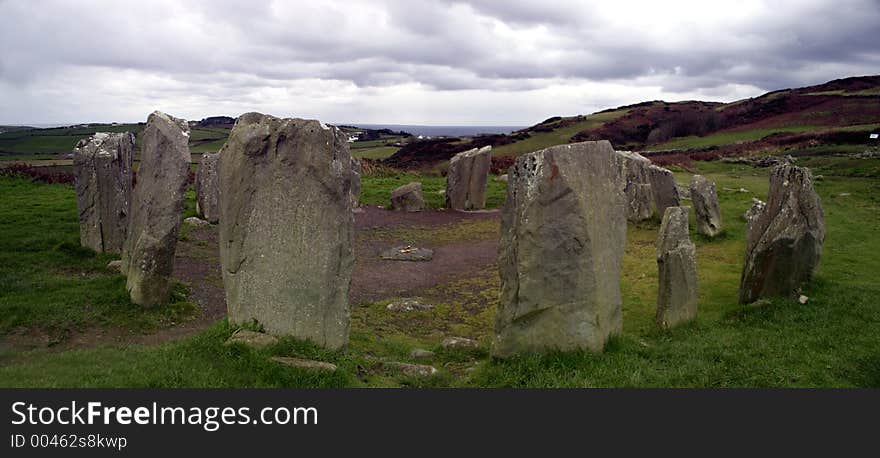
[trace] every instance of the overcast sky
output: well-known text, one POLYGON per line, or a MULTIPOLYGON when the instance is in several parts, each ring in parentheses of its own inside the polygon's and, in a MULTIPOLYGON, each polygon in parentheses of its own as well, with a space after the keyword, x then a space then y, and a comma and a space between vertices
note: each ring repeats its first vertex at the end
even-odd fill
POLYGON ((840 77, 880 73, 880 0, 648 1, 453 1, 431 0, 345 1, 257 1, 253 0, 167 1, 62 1, 0 0, 0 124, 142 121, 156 108, 186 119, 258 111, 280 116, 316 118, 333 123, 353 122, 414 124, 529 125, 555 115, 574 115, 653 99, 733 101, 776 89, 820 83, 840 77))

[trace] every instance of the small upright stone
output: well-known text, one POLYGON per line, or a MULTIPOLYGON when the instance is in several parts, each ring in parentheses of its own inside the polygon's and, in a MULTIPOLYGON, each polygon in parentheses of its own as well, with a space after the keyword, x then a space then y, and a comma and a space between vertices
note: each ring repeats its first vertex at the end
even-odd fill
POLYGON ((360 204, 361 184, 362 166, 362 162, 360 158, 351 157, 351 185, 350 192, 351 208, 354 209, 358 208, 360 204))
POLYGON ((446 207, 458 210, 472 210, 485 208, 487 185, 491 162, 491 145, 480 148, 476 148, 456 154, 450 161, 446 181, 446 207))
POLYGON ((698 232, 709 237, 713 237, 720 233, 722 228, 721 214, 716 191, 715 184, 700 175, 694 175, 691 180, 689 188, 691 199, 693 203, 695 213, 696 227, 698 232))
POLYGON ((343 347, 349 340, 350 312, 348 296, 354 260, 353 253, 354 220, 350 204, 351 159, 346 136, 335 127, 326 126, 317 120, 283 119, 257 113, 248 113, 239 117, 220 153, 220 254, 229 320, 233 325, 258 321, 268 334, 297 337, 331 349, 343 347))
POLYGON ((148 307, 164 303, 169 299, 176 246, 187 187, 191 158, 188 144, 190 131, 187 121, 156 111, 150 115, 143 133, 143 144, 136 184, 132 197, 132 205, 127 237, 122 256, 122 271, 127 277, 127 286, 132 302, 148 307))
POLYGON ((422 192, 422 186, 420 182, 413 182, 399 187, 392 191, 391 196, 391 210, 400 210, 408 212, 417 212, 425 209, 425 204, 422 192))
POLYGON ((826 232, 823 212, 820 199, 813 187, 812 178, 809 169, 795 166, 789 163, 783 163, 773 168, 770 177, 770 189, 767 203, 762 210, 756 210, 756 204, 752 218, 747 224, 746 245, 746 257, 742 273, 739 298, 741 303, 750 303, 762 297, 777 296, 796 296, 799 288, 811 279, 819 263, 826 232))
POLYGON ((620 276, 626 238, 625 166, 622 157, 615 153, 608 140, 561 145, 520 156, 510 170, 507 197, 502 214, 498 261, 501 280, 501 292, 495 325, 494 355, 502 357, 528 352, 583 349, 601 351, 609 337, 621 331, 621 303, 620 276))
POLYGON ((626 169, 626 181, 625 194, 627 202, 627 219, 632 222, 637 222, 647 220, 652 216, 655 204, 653 191, 650 182, 650 160, 637 153, 628 151, 616 151, 625 159, 626 169))
POLYGON ((695 246, 689 238, 688 207, 668 207, 664 214, 657 242, 657 259, 659 280, 656 319, 657 326, 666 329, 696 317, 698 296, 695 246))
POLYGON ((219 178, 218 174, 219 158, 219 154, 206 153, 202 155, 201 160, 196 172, 195 181, 196 205, 196 212, 210 223, 215 224, 219 221, 219 178))
POLYGON ((671 171, 667 169, 650 164, 648 172, 655 203, 655 208, 658 214, 661 218, 665 213, 665 208, 680 206, 681 202, 678 188, 673 175, 671 171))
POLYGON ((135 137, 130 133, 96 133, 88 139, 79 140, 74 151, 73 173, 74 172, 79 213, 81 245, 92 249, 97 252, 105 252, 118 253, 122 251, 126 235, 131 203, 132 181, 132 162, 135 137))

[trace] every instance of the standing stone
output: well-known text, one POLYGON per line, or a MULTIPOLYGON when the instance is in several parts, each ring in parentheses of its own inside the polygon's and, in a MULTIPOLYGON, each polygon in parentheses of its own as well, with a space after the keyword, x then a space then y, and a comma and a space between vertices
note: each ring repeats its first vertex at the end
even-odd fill
POLYGON ((618 151, 617 153, 625 158, 626 170, 626 181, 625 194, 627 202, 627 219, 632 222, 637 222, 649 219, 652 216, 654 208, 654 197, 650 181, 650 160, 637 153, 628 151, 618 151))
POLYGON ((472 210, 485 208, 487 185, 491 162, 491 145, 480 148, 476 148, 456 154, 450 161, 446 181, 446 207, 458 210, 472 210))
POLYGON ((668 207, 664 214, 656 245, 657 251, 658 276, 659 280, 656 319, 658 326, 665 329, 670 328, 680 323, 691 320, 696 317, 698 296, 695 246, 689 238, 688 207, 668 207))
POLYGON ((742 274, 739 299, 741 303, 750 303, 762 297, 796 295, 801 285, 811 279, 819 263, 826 231, 820 199, 813 187, 812 178, 809 169, 784 163, 773 168, 770 177, 770 188, 768 200, 762 211, 748 223, 746 238, 746 257, 742 274))
POLYGON ((499 306, 496 316, 494 355, 501 357, 535 351, 585 349, 601 352, 609 336, 620 332, 622 326, 620 276, 626 238, 625 165, 607 140, 555 146, 519 157, 510 171, 507 197, 502 214, 499 259, 501 290, 499 306))
POLYGON ((197 169, 195 179, 196 209, 197 213, 210 223, 216 224, 219 220, 219 178, 218 174, 219 158, 219 154, 213 154, 207 153, 202 155, 201 161, 197 169))
POLYGON ((354 209, 360 206, 359 202, 361 191, 362 160, 358 158, 351 157, 351 183, 350 192, 351 208, 354 209))
POLYGON ((661 218, 665 213, 666 208, 680 206, 681 201, 678 189, 672 172, 667 169, 650 164, 648 172, 649 179, 653 193, 656 211, 661 218))
POLYGON ((412 182, 392 190, 391 197, 391 210, 400 210, 408 212, 417 212, 425 209, 425 204, 422 192, 422 186, 420 182, 412 182))
POLYGON ((130 133, 125 133, 96 133, 88 139, 79 140, 74 151, 73 173, 74 172, 79 213, 81 245, 92 249, 97 252, 107 252, 118 253, 122 251, 126 235, 130 209, 132 185, 132 162, 135 137, 130 133))
POLYGON ((707 236, 713 237, 720 233, 722 228, 721 214, 716 191, 715 184, 700 175, 694 175, 691 180, 689 187, 690 196, 694 207, 696 224, 698 232, 707 236))
POLYGON ((136 185, 133 192, 131 214, 126 242, 122 256, 123 270, 127 277, 127 286, 132 302, 149 307, 166 302, 170 295, 172 274, 177 240, 188 181, 191 159, 188 144, 190 130, 187 121, 156 111, 150 115, 143 133, 143 143, 136 185))
POLYGON ((350 199, 351 161, 347 138, 337 128, 327 126, 317 120, 283 119, 257 113, 248 113, 240 116, 220 154, 220 250, 229 321, 234 325, 257 321, 270 334, 309 340, 324 347, 336 349, 348 344, 350 315, 348 296, 353 265, 353 217, 350 199))

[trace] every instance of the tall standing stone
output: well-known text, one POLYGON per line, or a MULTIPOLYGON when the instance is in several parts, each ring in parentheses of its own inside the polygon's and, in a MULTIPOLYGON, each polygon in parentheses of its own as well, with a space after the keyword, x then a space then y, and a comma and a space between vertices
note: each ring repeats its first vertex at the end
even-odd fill
POLYGON ((472 210, 485 208, 488 178, 491 164, 491 145, 480 148, 476 148, 456 154, 450 161, 446 181, 445 199, 447 208, 459 210, 472 210))
POLYGON ((257 113, 246 113, 238 119, 221 153, 220 182, 220 249, 229 320, 234 325, 258 321, 269 334, 294 336, 330 348, 340 348, 348 342, 350 314, 348 296, 353 265, 353 218, 350 199, 351 161, 347 138, 336 127, 329 127, 316 120, 282 119, 257 113))
POLYGON ((698 297, 696 261, 696 249, 689 237, 688 207, 668 207, 664 214, 656 245, 657 253, 658 275, 659 280, 656 319, 658 326, 665 329, 696 318, 698 297))
POLYGON ((811 279, 819 263, 826 232, 823 212, 820 199, 813 187, 812 176, 809 169, 785 163, 774 167, 770 176, 770 189, 767 203, 762 208, 757 203, 753 208, 757 214, 753 214, 749 222, 746 237, 746 257, 741 278, 739 299, 741 303, 750 303, 762 297, 795 295, 800 286, 811 279))
POLYGON ((362 166, 362 162, 360 158, 351 157, 351 185, 350 194, 351 206, 353 209, 359 207, 360 203, 362 166))
POLYGON ((136 186, 133 191, 128 234, 122 256, 122 272, 127 275, 127 286, 132 302, 149 307, 166 302, 170 297, 172 273, 177 240, 188 181, 191 158, 188 145, 190 131, 187 121, 156 111, 149 116, 144 131, 136 186))
POLYGON ((694 175, 691 180, 689 190, 695 213, 696 227, 698 232, 709 237, 713 237, 720 233, 722 229, 722 223, 721 216, 715 184, 700 175, 694 175))
POLYGON ((80 237, 81 245, 99 252, 107 252, 118 253, 122 251, 126 235, 131 202, 133 149, 135 139, 133 134, 127 133, 96 133, 88 139, 80 140, 75 147, 73 170, 75 179, 80 226, 80 237))
POLYGON ((656 211, 661 218, 665 213, 666 208, 680 206, 681 201, 678 189, 673 174, 670 170, 660 167, 654 165, 650 165, 648 171, 649 178, 654 198, 656 211))
POLYGON ((210 223, 216 224, 219 220, 219 154, 206 153, 202 155, 201 160, 196 172, 195 179, 196 209, 197 213, 210 223))
POLYGON ((637 222, 649 219, 652 216, 655 205, 653 191, 650 182, 650 160, 637 153, 628 151, 618 151, 617 153, 624 157, 626 166, 626 181, 625 194, 627 202, 627 219, 632 222, 637 222))
POLYGON ((556 146, 521 156, 510 170, 506 202, 502 213, 499 261, 501 292, 499 307, 496 315, 494 355, 502 357, 533 351, 584 349, 601 352, 609 336, 620 332, 622 323, 621 312, 620 272, 626 239, 625 172, 623 160, 606 140, 556 146))

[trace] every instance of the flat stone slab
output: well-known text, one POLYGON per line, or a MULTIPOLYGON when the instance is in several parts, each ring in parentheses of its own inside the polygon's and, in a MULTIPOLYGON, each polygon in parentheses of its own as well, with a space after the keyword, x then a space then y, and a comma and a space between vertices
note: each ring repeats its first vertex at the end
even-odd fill
POLYGON ((410 351, 410 357, 415 358, 430 358, 436 355, 435 354, 435 353, 431 351, 417 348, 410 351))
POLYGON ((320 361, 303 359, 292 357, 282 357, 276 356, 269 359, 283 365, 303 369, 327 372, 333 372, 337 370, 337 366, 331 363, 320 361))
POLYGON ((475 340, 471 339, 462 337, 447 337, 442 341, 441 346, 444 348, 479 348, 479 343, 475 340))
POLYGON ((418 248, 407 245, 405 246, 397 246, 384 251, 380 255, 381 259, 386 260, 417 261, 430 261, 433 257, 433 250, 422 248, 418 248))
POLYGON ((279 341, 276 337, 266 334, 248 330, 240 329, 234 333, 226 342, 226 345, 231 345, 236 343, 240 343, 253 348, 264 348, 275 344, 279 341))
POLYGON ((416 377, 427 377, 435 375, 437 373, 437 369, 432 366, 398 362, 383 362, 382 365, 387 368, 399 371, 405 375, 416 377))
POLYGON ((420 302, 415 300, 411 300, 407 299, 407 300, 396 301, 391 303, 386 306, 386 309, 393 312, 409 312, 417 310, 428 310, 433 308, 433 305, 420 302))

